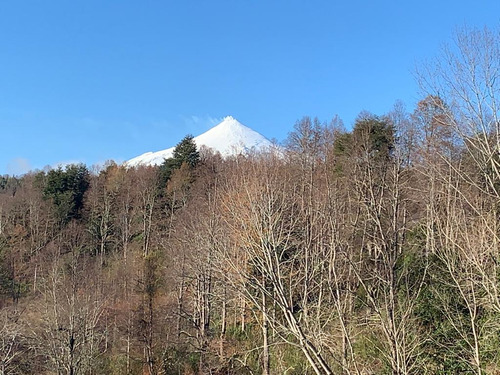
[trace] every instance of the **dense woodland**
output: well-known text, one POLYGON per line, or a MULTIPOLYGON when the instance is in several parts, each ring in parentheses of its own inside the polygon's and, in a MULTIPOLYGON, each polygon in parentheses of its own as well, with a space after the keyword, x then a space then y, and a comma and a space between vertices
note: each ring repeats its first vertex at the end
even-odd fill
POLYGON ((198 150, 189 135, 178 144, 173 157, 157 167, 126 168, 112 163, 97 171, 82 165, 0 178, 0 374, 396 374, 500 374, 500 101, 500 42, 498 31, 468 30, 458 34, 455 46, 419 76, 426 93, 410 112, 399 103, 385 116, 362 112, 348 131, 337 117, 328 124, 305 116, 295 124, 282 148, 224 159, 208 150, 198 150))

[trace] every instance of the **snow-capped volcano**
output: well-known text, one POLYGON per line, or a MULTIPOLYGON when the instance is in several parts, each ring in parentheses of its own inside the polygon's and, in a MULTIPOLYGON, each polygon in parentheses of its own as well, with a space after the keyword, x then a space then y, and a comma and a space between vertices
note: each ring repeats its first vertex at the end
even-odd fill
MULTIPOLYGON (((248 152, 253 149, 257 151, 269 148, 273 145, 269 140, 257 132, 239 122, 231 116, 227 116, 217 125, 206 132, 194 138, 197 147, 205 146, 221 153, 224 157, 248 152)), ((130 167, 141 165, 158 165, 163 163, 164 159, 172 157, 175 146, 165 150, 154 152, 147 152, 124 163, 130 167)))

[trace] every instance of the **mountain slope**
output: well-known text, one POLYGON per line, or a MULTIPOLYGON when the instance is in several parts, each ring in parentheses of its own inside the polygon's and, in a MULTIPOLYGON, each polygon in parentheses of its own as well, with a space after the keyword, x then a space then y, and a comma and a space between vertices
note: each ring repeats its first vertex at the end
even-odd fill
MULTIPOLYGON (((231 116, 227 116, 217 125, 206 132, 194 138, 198 149, 202 146, 210 148, 221 153, 224 157, 232 155, 243 154, 253 150, 262 150, 271 147, 272 143, 266 138, 259 133, 244 125, 239 122, 231 116)), ((130 167, 142 165, 159 165, 167 158, 172 157, 175 146, 171 148, 155 152, 148 152, 125 162, 125 165, 130 167)))

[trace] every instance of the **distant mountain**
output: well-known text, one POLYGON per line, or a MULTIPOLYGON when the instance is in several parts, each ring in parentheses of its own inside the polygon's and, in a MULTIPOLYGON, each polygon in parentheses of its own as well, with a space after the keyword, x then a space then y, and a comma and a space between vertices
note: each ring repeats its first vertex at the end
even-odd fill
MULTIPOLYGON (((252 150, 258 151, 269 148, 273 145, 270 141, 259 133, 242 124, 231 116, 227 116, 217 125, 206 132, 194 138, 198 149, 203 146, 210 148, 221 153, 223 157, 247 153, 252 150)), ((161 151, 153 152, 147 152, 124 163, 128 166, 151 165, 158 165, 163 163, 164 159, 172 157, 175 146, 161 151)))

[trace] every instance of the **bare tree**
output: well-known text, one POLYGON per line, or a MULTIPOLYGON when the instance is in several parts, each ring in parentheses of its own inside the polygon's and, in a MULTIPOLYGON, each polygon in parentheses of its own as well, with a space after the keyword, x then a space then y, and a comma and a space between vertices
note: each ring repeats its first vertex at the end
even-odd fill
POLYGON ((302 351, 310 365, 317 374, 331 374, 332 370, 318 344, 320 338, 314 335, 314 330, 309 330, 307 321, 313 319, 313 314, 307 311, 309 305, 303 303, 309 299, 316 300, 315 296, 318 291, 312 284, 315 267, 307 263, 321 257, 301 249, 297 241, 300 237, 296 237, 301 231, 299 224, 300 191, 298 181, 293 179, 282 160, 272 155, 260 157, 258 162, 238 161, 240 170, 225 191, 223 203, 225 221, 232 233, 233 247, 224 249, 219 255, 227 282, 237 290, 241 291, 250 304, 260 312, 263 341, 263 372, 269 371, 268 359, 270 355, 268 335, 269 326, 286 342, 297 347, 302 351))
POLYGON ((446 46, 438 59, 421 71, 422 87, 431 95, 439 95, 443 100, 434 104, 446 118, 446 124, 460 151, 450 155, 437 150, 441 165, 437 179, 441 187, 432 199, 431 211, 433 232, 428 234, 433 242, 433 248, 442 263, 444 271, 466 314, 461 314, 455 304, 443 303, 448 321, 464 343, 467 355, 459 359, 478 375, 485 371, 488 361, 487 332, 498 329, 490 317, 498 311, 498 272, 497 267, 499 235, 497 220, 497 208, 500 197, 499 184, 499 172, 500 128, 499 115, 500 35, 497 30, 464 29, 457 32, 453 46, 446 46))
POLYGON ((66 230, 65 237, 54 249, 52 266, 46 278, 43 289, 42 320, 39 327, 34 327, 39 347, 49 360, 50 366, 56 370, 58 374, 76 375, 90 371, 96 364, 96 359, 102 352, 101 344, 105 338, 99 328, 104 310, 104 300, 100 283, 95 278, 96 272, 89 272, 92 266, 82 253, 84 240, 82 236, 83 230, 73 223, 66 230))
POLYGON ((356 224, 358 228, 353 244, 361 251, 358 264, 353 264, 353 270, 366 296, 361 300, 373 314, 380 336, 375 339, 383 338, 380 352, 394 375, 415 373, 419 351, 423 340, 417 333, 417 321, 413 312, 425 279, 425 267, 420 275, 414 278, 401 260, 408 255, 410 247, 406 238, 411 227, 408 218, 412 203, 409 185, 409 174, 406 168, 408 158, 406 154, 409 150, 395 142, 395 125, 388 119, 365 114, 358 119, 353 132, 353 153, 351 157, 355 160, 353 178, 360 216, 356 224))
POLYGON ((23 332, 25 330, 25 326, 20 324, 19 320, 20 316, 19 312, 13 311, 10 309, 4 308, 0 313, 0 374, 3 375, 14 374, 19 373, 19 358, 26 355, 28 348, 25 341, 27 341, 23 332))

